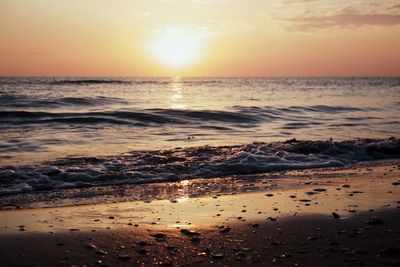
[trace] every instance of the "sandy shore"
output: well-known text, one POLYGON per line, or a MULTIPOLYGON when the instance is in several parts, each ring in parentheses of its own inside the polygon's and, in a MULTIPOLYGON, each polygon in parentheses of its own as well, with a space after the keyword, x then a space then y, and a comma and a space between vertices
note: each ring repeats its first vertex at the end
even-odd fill
POLYGON ((371 163, 364 163, 348 167, 268 174, 203 180, 199 179, 174 183, 117 187, 107 187, 75 190, 49 193, 40 193, 2 197, 0 201, 0 266, 150 266, 155 265, 178 266, 266 266, 273 265, 296 266, 335 266, 356 265, 383 266, 400 264, 400 182, 399 161, 382 161, 371 163))

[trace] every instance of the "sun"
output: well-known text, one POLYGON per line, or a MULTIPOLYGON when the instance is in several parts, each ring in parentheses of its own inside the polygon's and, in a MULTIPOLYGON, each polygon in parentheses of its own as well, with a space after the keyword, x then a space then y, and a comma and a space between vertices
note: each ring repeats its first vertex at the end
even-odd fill
POLYGON ((158 32, 157 36, 150 46, 154 59, 164 65, 166 65, 171 68, 179 69, 187 66, 193 64, 201 58, 202 50, 202 37, 197 32, 193 32, 186 29, 172 27, 174 28, 165 28, 162 32, 158 32))

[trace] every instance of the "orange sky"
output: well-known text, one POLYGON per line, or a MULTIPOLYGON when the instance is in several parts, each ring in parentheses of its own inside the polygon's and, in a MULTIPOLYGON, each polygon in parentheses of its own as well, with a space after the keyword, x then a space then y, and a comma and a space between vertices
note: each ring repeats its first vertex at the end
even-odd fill
POLYGON ((367 0, 363 1, 282 0, 117 0, 0 0, 0 76, 167 76, 171 75, 190 76, 400 76, 400 0, 381 1, 367 0))

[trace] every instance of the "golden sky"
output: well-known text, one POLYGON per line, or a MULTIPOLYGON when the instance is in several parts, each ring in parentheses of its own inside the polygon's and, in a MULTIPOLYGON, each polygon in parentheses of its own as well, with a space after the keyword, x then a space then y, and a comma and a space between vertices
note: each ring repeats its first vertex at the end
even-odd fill
POLYGON ((311 0, 108 0, 0 0, 0 76, 167 76, 171 75, 190 76, 400 76, 400 0, 341 0, 335 1, 311 0))

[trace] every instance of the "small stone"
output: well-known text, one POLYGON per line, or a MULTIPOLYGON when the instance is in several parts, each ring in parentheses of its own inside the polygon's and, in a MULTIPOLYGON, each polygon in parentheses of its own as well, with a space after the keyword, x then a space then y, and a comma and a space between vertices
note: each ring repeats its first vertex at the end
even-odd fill
POLYGON ((166 235, 162 233, 158 233, 153 236, 153 238, 154 236, 157 241, 161 242, 165 241, 166 237, 166 235))
POLYGON ((87 244, 86 247, 88 249, 97 249, 97 246, 93 244, 87 244))
POLYGON ((130 258, 130 256, 126 254, 121 254, 123 255, 119 255, 118 258, 122 260, 129 260, 130 258))
POLYGON ((102 250, 97 250, 96 253, 98 255, 107 255, 108 253, 106 251, 102 250))
POLYGON ((231 229, 230 227, 226 227, 222 229, 218 232, 223 233, 228 233, 232 230, 231 229))
POLYGON ((272 240, 271 245, 274 246, 284 245, 285 243, 278 241, 273 241, 272 240))
POLYGON ((340 215, 335 212, 332 212, 332 217, 335 219, 339 219, 340 217, 340 215))
POLYGON ((185 229, 181 229, 180 232, 185 235, 190 236, 199 236, 200 234, 200 233, 193 231, 192 231, 185 229))
POLYGON ((212 258, 215 259, 222 259, 224 256, 224 254, 222 253, 211 253, 212 258))
POLYGON ((320 192, 326 192, 327 190, 323 188, 317 188, 312 190, 315 190, 313 191, 320 192))

